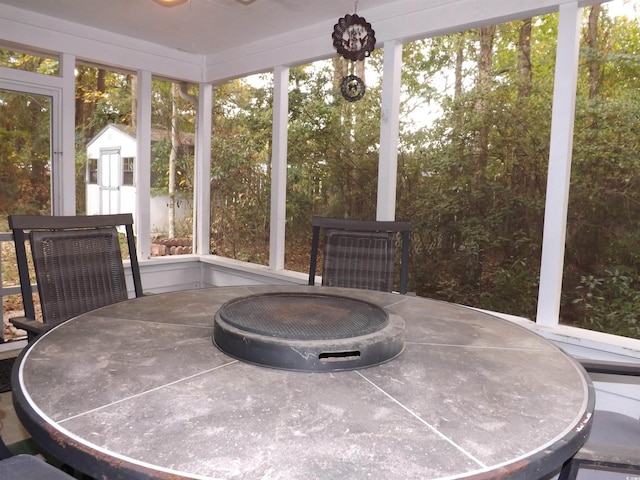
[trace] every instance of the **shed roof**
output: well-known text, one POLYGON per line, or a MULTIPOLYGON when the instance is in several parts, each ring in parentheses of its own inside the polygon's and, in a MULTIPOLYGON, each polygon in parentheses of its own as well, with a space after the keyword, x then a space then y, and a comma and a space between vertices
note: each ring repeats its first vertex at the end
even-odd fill
MULTIPOLYGON (((128 136, 135 141, 136 139, 136 129, 134 126, 110 123, 97 133, 87 144, 87 148, 89 147, 107 132, 112 129, 115 129, 128 136)), ((163 140, 169 141, 170 139, 171 132, 166 129, 158 127, 153 127, 151 131, 151 142, 157 142, 163 140)), ((191 146, 195 145, 195 136, 193 133, 179 132, 179 143, 182 145, 186 145, 191 146)))

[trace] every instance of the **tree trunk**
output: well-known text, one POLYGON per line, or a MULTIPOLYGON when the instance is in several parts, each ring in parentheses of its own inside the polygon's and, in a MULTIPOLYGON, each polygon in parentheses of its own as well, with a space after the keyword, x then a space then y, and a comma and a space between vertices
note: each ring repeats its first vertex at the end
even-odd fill
POLYGON ((348 74, 348 62, 342 56, 338 56, 333 58, 333 77, 334 91, 339 92, 342 81, 348 74))
POLYGON ((176 165, 179 140, 177 103, 176 98, 179 94, 179 85, 176 83, 172 83, 172 106, 171 129, 171 148, 169 160, 169 170, 168 191, 169 195, 168 212, 168 238, 175 238, 175 210, 176 200, 175 196, 176 186, 176 165))
POLYGON ((137 87, 137 75, 129 75, 130 86, 131 94, 131 119, 130 126, 135 130, 137 127, 137 107, 138 103, 137 94, 138 96, 137 87))
MULTIPOLYGON (((86 76, 85 68, 80 66, 77 68, 77 72, 75 80, 76 85, 75 102, 75 126, 85 126, 85 104, 83 96, 84 91, 83 93, 80 89, 84 86, 86 76)), ((86 140, 87 136, 86 131, 83 135, 86 140)))
POLYGON ((88 127, 83 132, 84 139, 88 141, 97 133, 97 129, 91 120, 95 113, 99 99, 103 97, 106 92, 106 79, 107 71, 103 69, 96 69, 96 77, 94 78, 91 72, 95 68, 91 67, 79 66, 76 81, 76 95, 75 104, 76 108, 75 115, 75 125, 82 125, 88 127), (93 84, 95 79, 95 87, 93 84))
POLYGON ((454 92, 455 98, 459 98, 459 96, 462 92, 462 70, 464 59, 464 32, 460 32, 462 33, 457 34, 456 56, 455 65, 455 88, 454 92))
MULTIPOLYGON (((50 205, 49 175, 47 168, 50 158, 47 151, 46 146, 50 141, 50 136, 43 133, 43 122, 48 122, 45 115, 42 113, 45 107, 40 100, 41 97, 34 96, 28 107, 31 120, 31 153, 30 157, 31 161, 30 176, 32 197, 38 208, 50 205)), ((49 212, 43 211, 42 214, 46 214, 49 212)))
MULTIPOLYGON (((107 71, 101 68, 97 70, 96 87, 99 94, 98 96, 95 96, 91 104, 90 111, 90 115, 86 117, 88 119, 92 118, 96 112, 99 100, 105 96, 107 89, 106 83, 107 71)), ((89 138, 93 138, 98 132, 97 124, 96 126, 90 126, 89 138)))
POLYGON ((587 37, 587 44, 592 54, 588 56, 589 82, 589 98, 593 99, 599 94, 603 78, 603 74, 601 64, 599 57, 596 53, 599 47, 599 18, 602 11, 601 5, 594 5, 591 9, 589 15, 587 37))
POLYGON ((488 121, 484 121, 488 116, 489 107, 488 109, 487 97, 491 90, 491 80, 492 58, 493 43, 496 27, 494 26, 480 28, 480 50, 477 63, 478 70, 477 87, 476 113, 482 122, 479 126, 475 144, 475 152, 477 174, 482 175, 487 165, 490 125, 488 121))
POLYGON ((355 119, 353 112, 353 104, 344 99, 340 92, 343 79, 350 74, 350 67, 353 68, 352 64, 353 63, 340 56, 333 59, 333 75, 334 87, 336 94, 336 102, 340 102, 341 108, 340 120, 341 124, 342 146, 336 158, 338 164, 334 165, 336 174, 339 179, 339 187, 335 192, 336 197, 331 203, 342 205, 346 217, 349 218, 354 210, 352 199, 353 195, 347 194, 354 190, 354 172, 342 158, 353 156, 354 138, 353 136, 355 119))
POLYGON ((455 146, 460 158, 463 158, 465 147, 463 122, 464 110, 463 104, 455 101, 460 99, 463 91, 463 69, 465 50, 465 33, 461 32, 455 35, 455 56, 454 79, 454 109, 452 112, 451 122, 454 130, 455 146))
POLYGON ((532 22, 531 18, 522 21, 519 28, 518 51, 518 97, 523 98, 529 96, 531 89, 532 80, 531 47, 532 22))

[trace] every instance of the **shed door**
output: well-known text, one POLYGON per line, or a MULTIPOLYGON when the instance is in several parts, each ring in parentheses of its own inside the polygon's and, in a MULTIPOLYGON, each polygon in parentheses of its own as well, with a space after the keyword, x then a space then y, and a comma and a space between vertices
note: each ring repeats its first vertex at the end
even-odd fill
POLYGON ((120 213, 120 190, 122 174, 121 169, 121 163, 120 149, 104 149, 100 151, 100 156, 98 168, 99 172, 100 206, 100 214, 111 214, 120 213))

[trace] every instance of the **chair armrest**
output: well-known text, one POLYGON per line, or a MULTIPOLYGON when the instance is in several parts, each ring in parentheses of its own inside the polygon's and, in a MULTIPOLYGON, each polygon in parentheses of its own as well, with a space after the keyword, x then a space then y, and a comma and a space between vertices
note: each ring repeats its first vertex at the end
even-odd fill
POLYGON ((32 332, 38 334, 42 333, 46 331, 52 327, 39 321, 34 320, 26 317, 15 317, 9 319, 9 322, 15 326, 16 328, 24 330, 28 332, 32 332))
POLYGON ((15 317, 9 319, 9 322, 17 328, 23 330, 27 332, 27 338, 28 342, 30 342, 37 337, 42 334, 54 327, 57 324, 48 324, 25 317, 15 317))
POLYGON ((617 375, 634 376, 640 376, 640 363, 620 362, 599 360, 579 359, 580 363, 587 372, 592 373, 617 375))

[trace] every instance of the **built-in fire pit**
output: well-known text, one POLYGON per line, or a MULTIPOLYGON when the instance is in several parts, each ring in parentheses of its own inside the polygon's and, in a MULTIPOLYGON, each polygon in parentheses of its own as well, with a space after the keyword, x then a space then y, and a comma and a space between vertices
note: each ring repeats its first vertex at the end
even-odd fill
POLYGON ((388 315, 385 310, 371 303, 343 296, 311 293, 271 293, 241 297, 225 303, 216 313, 213 340, 216 346, 233 357, 252 363, 281 369, 318 372, 348 370, 377 365, 392 359, 401 353, 404 347, 404 322, 400 317, 388 315))

